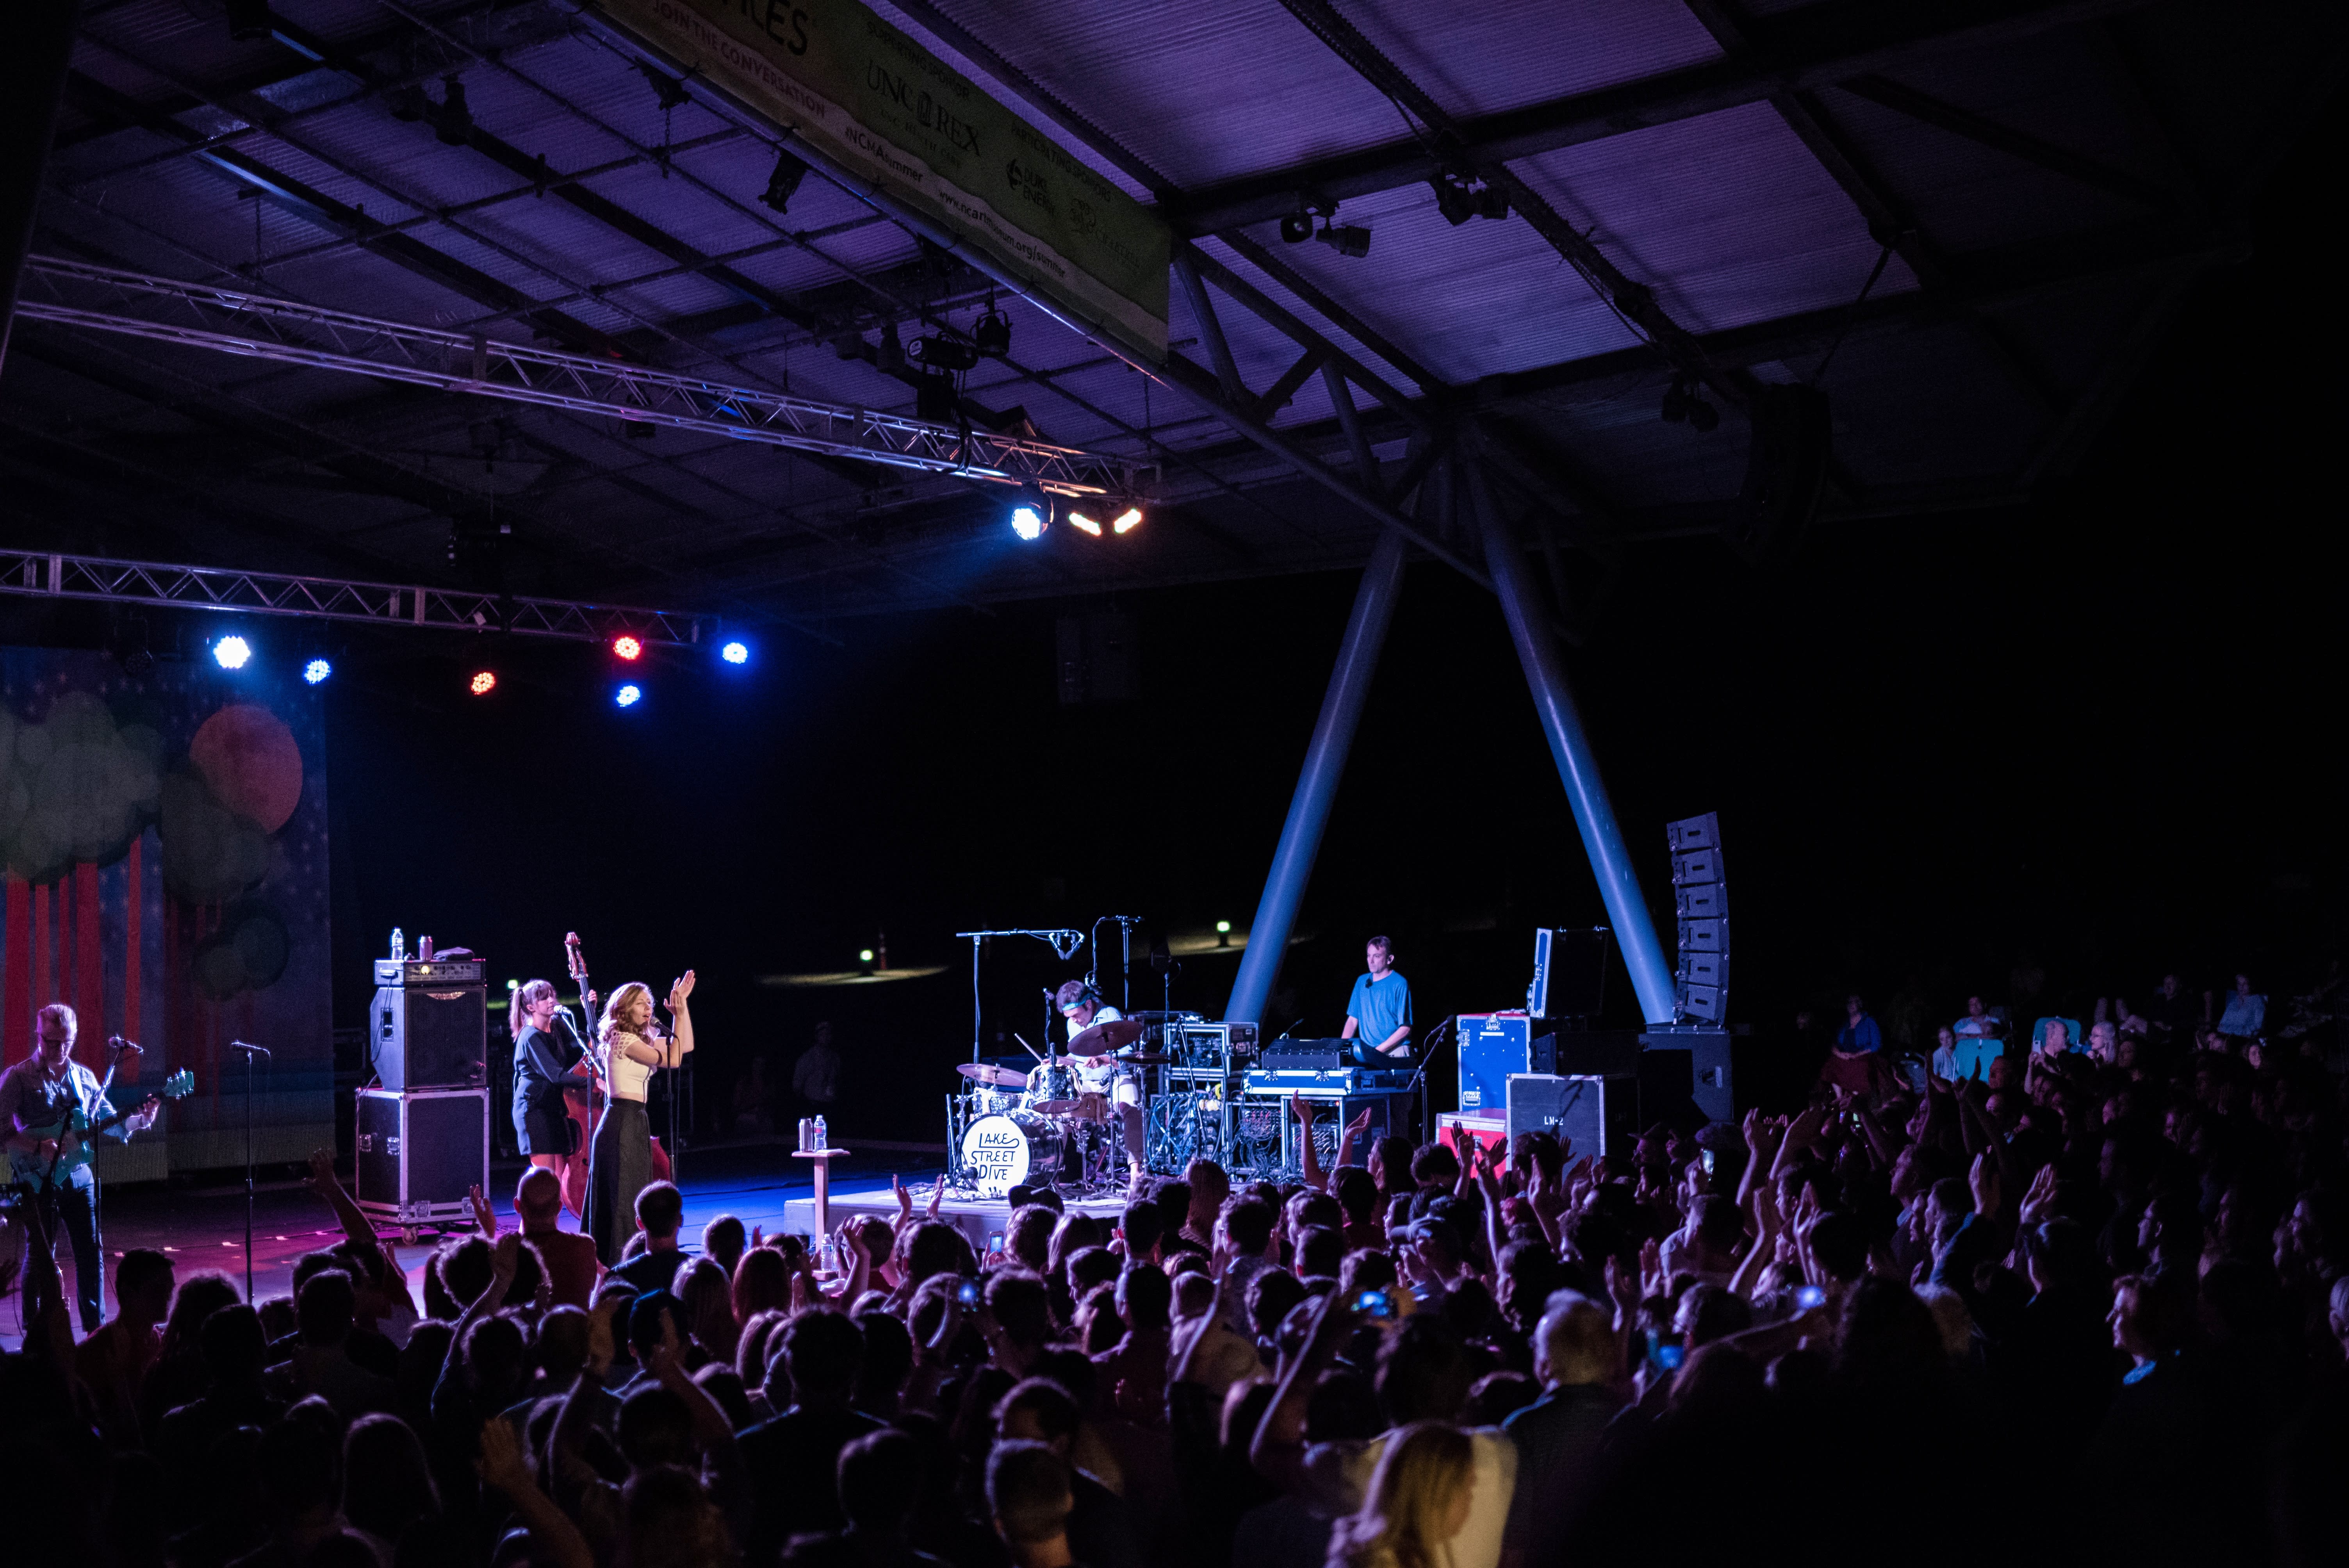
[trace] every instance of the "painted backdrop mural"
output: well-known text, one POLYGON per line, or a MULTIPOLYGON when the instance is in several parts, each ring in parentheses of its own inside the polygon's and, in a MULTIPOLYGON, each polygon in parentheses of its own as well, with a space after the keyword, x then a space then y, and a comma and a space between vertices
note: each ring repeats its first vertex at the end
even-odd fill
POLYGON ((333 1137, 325 752, 320 696, 294 676, 173 662, 132 677, 101 654, 0 648, 0 859, 5 859, 5 942, 0 948, 0 1056, 12 1064, 29 1053, 34 1009, 51 999, 69 1002, 83 1019, 77 1057, 102 1073, 105 1037, 119 1033, 147 1048, 122 1068, 124 1082, 191 1068, 197 1092, 167 1111, 160 1135, 104 1152, 100 1171, 119 1181, 243 1162, 246 1073, 231 1040, 254 1041, 274 1053, 255 1075, 255 1146, 262 1161, 296 1160, 333 1137))

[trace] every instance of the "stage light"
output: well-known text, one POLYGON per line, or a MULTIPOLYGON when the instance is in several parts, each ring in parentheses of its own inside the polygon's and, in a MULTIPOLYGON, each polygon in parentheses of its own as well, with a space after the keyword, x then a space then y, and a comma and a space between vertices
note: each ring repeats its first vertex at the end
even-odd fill
POLYGON ((779 150, 777 161, 765 191, 760 198, 761 202, 779 213, 788 211, 788 203, 808 173, 808 166, 790 152, 779 150))
POLYGON ((1013 508, 1010 516, 1011 526, 1016 537, 1024 542, 1032 542, 1040 540, 1047 528, 1047 508, 1040 503, 1024 501, 1013 508))
POLYGON ((231 670, 240 670, 246 665, 252 655, 252 647, 244 638, 239 635, 231 634, 221 638, 212 646, 212 654, 219 666, 231 670))
POLYGON ((1470 191, 1454 176, 1447 172, 1431 181, 1440 212, 1447 222, 1456 227, 1472 220, 1475 215, 1475 199, 1470 191))
POLYGON ((332 674, 332 664, 322 656, 309 659, 303 669, 303 679, 308 684, 315 686, 326 681, 332 674))
POLYGON ((622 660, 636 661, 643 653, 643 644, 636 635, 624 634, 615 639, 611 645, 612 652, 622 660))
POLYGON ((860 963, 870 964, 874 961, 874 953, 873 949, 867 948, 860 950, 859 954, 860 963))
POLYGON ((1130 505, 1112 521, 1112 527, 1115 533, 1122 535, 1130 531, 1143 521, 1143 511, 1137 505, 1130 505))
POLYGON ((493 672, 487 670, 477 671, 471 678, 469 688, 471 694, 477 696, 486 696, 493 690, 497 684, 497 676, 493 672))
POLYGON ((989 309, 975 325, 972 330, 972 340, 978 353, 984 356, 1000 358, 1009 354, 1011 339, 1011 324, 1007 316, 991 305, 989 309))
POLYGON ((720 657, 730 665, 741 665, 747 663, 750 652, 746 645, 740 640, 727 642, 720 650, 720 657))
POLYGON ((1102 524, 1084 512, 1071 509, 1066 513, 1066 520, 1071 525, 1093 537, 1101 537, 1103 532, 1102 524))
POLYGON ((1216 945, 1220 947, 1228 947, 1231 926, 1229 920, 1219 920, 1214 923, 1218 940, 1216 945))
POLYGON ((1291 243, 1302 242, 1311 237, 1313 232, 1311 217, 1308 213, 1300 212, 1283 216, 1279 222, 1279 233, 1284 242, 1291 243))
POLYGON ((1314 237, 1335 250, 1343 256, 1357 258, 1366 256, 1371 242, 1371 232, 1365 227, 1326 224, 1314 237))
POLYGON ((624 708, 633 707, 640 701, 643 695, 640 688, 633 684, 622 686, 616 695, 616 704, 624 708))

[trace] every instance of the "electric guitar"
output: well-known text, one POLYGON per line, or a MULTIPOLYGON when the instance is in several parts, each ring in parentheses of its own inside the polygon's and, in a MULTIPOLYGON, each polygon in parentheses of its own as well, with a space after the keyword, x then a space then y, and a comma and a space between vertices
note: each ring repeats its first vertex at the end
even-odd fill
MULTIPOLYGON (((60 1148, 54 1159, 44 1160, 36 1154, 10 1152, 11 1173, 16 1182, 44 1187, 93 1161, 95 1139, 139 1112, 140 1108, 114 1112, 93 1123, 79 1099, 54 1123, 20 1130, 23 1134, 37 1140, 57 1140, 60 1148)), ((191 1069, 183 1068, 171 1075, 150 1099, 178 1100, 192 1092, 195 1078, 191 1069)), ((108 1087, 101 1086, 101 1098, 108 1087)))

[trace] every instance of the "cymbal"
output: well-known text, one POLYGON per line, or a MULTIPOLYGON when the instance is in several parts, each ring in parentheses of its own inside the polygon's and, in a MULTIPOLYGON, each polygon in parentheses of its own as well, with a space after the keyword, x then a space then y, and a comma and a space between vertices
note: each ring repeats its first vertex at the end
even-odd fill
POLYGON ((1144 1026, 1142 1020, 1122 1018, 1095 1025, 1074 1037, 1068 1044, 1067 1050, 1071 1056, 1090 1056, 1108 1054, 1133 1043, 1143 1035, 1144 1026))
POLYGON ((965 1063, 957 1065, 957 1073, 983 1084, 996 1087, 1017 1088, 1024 1087, 1026 1075, 1015 1069, 1006 1068, 985 1063, 965 1063))
POLYGON ((1173 1061, 1173 1057, 1165 1054, 1151 1053, 1124 1056, 1117 1058, 1122 1064, 1138 1066, 1164 1065, 1173 1061))

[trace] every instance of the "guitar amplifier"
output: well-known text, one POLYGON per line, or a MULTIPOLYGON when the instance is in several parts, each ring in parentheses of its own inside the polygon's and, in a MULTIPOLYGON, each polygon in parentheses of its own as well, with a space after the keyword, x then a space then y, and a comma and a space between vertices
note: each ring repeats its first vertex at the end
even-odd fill
POLYGON ((381 1088, 394 1091, 436 1088, 473 1088, 486 1083, 488 1052, 485 988, 480 962, 405 962, 380 959, 374 964, 378 983, 370 1010, 369 1052, 381 1088))
POLYGON ((485 1087, 399 1092, 376 1088, 360 1089, 355 1104, 355 1198, 362 1211, 408 1222, 470 1214, 469 1188, 488 1185, 489 1140, 489 1092, 485 1087))

